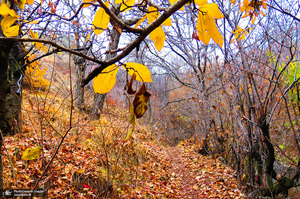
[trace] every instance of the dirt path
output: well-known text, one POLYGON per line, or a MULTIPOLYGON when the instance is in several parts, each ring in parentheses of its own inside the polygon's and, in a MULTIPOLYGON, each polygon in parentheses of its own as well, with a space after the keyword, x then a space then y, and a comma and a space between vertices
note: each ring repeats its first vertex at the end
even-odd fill
MULTIPOLYGON (((188 198, 192 199, 205 198, 244 198, 239 189, 238 188, 238 183, 234 177, 233 178, 234 171, 228 168, 220 162, 209 157, 203 156, 198 153, 190 146, 183 146, 179 147, 165 147, 153 148, 152 151, 158 158, 158 162, 162 163, 161 167, 165 168, 171 177, 169 181, 171 192, 175 194, 175 198, 188 198)), ((158 171, 157 167, 156 171, 158 171)))

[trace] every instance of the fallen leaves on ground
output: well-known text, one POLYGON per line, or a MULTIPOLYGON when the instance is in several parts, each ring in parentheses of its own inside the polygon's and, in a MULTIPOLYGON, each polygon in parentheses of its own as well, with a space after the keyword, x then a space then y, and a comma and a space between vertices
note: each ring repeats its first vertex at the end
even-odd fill
POLYGON ((23 133, 4 138, 3 154, 4 176, 4 189, 10 189, 25 188, 32 189, 50 161, 57 146, 64 135, 69 132, 49 168, 37 188, 48 188, 48 198, 100 198, 104 197, 119 198, 244 198, 238 187, 238 183, 233 176, 234 172, 219 161, 208 157, 202 156, 196 152, 197 143, 193 143, 189 141, 182 142, 178 147, 166 147, 156 142, 148 127, 137 124, 136 128, 130 140, 126 142, 125 138, 130 126, 127 120, 127 111, 115 107, 107 109, 99 121, 90 121, 87 114, 75 110, 71 119, 70 116, 70 102, 60 95, 41 93, 35 95, 24 91, 23 110, 24 121, 23 133), (22 156, 27 148, 33 148, 38 145, 42 147, 42 154, 35 160, 22 160, 22 156), (69 130, 70 118, 73 127, 69 130))

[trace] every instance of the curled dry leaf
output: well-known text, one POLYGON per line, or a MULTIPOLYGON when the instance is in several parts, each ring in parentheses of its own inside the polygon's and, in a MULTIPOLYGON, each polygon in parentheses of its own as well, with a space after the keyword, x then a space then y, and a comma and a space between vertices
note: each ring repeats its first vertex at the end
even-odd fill
POLYGON ((132 85, 134 80, 136 80, 136 75, 134 72, 133 75, 132 74, 129 84, 128 82, 127 93, 130 95, 132 95, 136 93, 136 90, 133 90, 132 85))
POLYGON ((129 121, 132 125, 131 129, 130 130, 127 134, 125 141, 126 139, 126 141, 129 140, 134 130, 135 126, 135 115, 134 110, 130 101, 128 97, 127 97, 129 105, 129 109, 130 115, 129 121))
POLYGON ((152 94, 148 92, 146 88, 145 83, 143 83, 141 87, 138 92, 137 92, 133 101, 134 111, 134 113, 138 119, 139 118, 142 117, 148 108, 147 105, 147 103, 151 95, 152 94))

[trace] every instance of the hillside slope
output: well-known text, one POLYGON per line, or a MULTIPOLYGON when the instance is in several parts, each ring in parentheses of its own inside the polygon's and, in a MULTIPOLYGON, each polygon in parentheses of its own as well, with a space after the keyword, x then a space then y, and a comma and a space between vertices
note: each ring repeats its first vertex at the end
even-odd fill
POLYGON ((4 189, 28 188, 33 189, 39 180, 38 188, 48 189, 48 197, 53 198, 186 198, 244 198, 238 187, 236 179, 232 176, 234 171, 217 161, 209 157, 202 156, 196 152, 197 143, 186 141, 175 147, 163 146, 157 142, 149 127, 138 125, 130 141, 125 141, 126 135, 130 128, 127 111, 115 107, 107 106, 102 117, 99 121, 91 121, 87 114, 72 108, 72 102, 65 97, 54 93, 34 92, 25 91, 23 103, 23 133, 10 137, 5 137, 3 150, 4 178, 4 189), (23 160, 22 155, 27 148, 33 148, 40 145, 43 150, 39 158, 35 160, 23 160))

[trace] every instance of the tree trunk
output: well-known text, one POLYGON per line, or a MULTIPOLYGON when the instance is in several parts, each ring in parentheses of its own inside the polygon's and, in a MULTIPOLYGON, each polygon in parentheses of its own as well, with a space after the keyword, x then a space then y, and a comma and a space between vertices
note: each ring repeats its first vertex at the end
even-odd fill
POLYGON ((79 110, 84 110, 84 87, 81 86, 81 83, 84 77, 85 72, 86 68, 86 60, 82 58, 75 56, 74 59, 75 66, 76 72, 76 79, 75 96, 75 104, 78 109, 79 107, 79 110))
POLYGON ((23 57, 24 52, 21 47, 19 43, 15 43, 10 51, 9 55, 8 68, 8 79, 10 83, 10 91, 8 95, 6 97, 6 109, 7 111, 5 115, 5 119, 7 122, 9 126, 10 130, 10 135, 13 135, 17 133, 21 132, 22 127, 21 122, 21 115, 22 91, 21 84, 22 76, 22 72, 20 67, 24 64, 24 55, 23 57))
MULTIPOLYGON (((105 98, 106 98, 106 94, 97 94, 97 92, 94 96, 94 103, 91 112, 91 118, 97 120, 95 119, 99 119, 104 106, 105 98)), ((120 36, 121 35, 119 31, 114 27, 112 31, 111 30, 110 39, 109 47, 108 51, 109 51, 106 57, 106 60, 108 60, 116 56, 116 52, 114 52, 118 47, 120 36)))
MULTIPOLYGON (((6 120, 6 116, 5 116, 7 111, 6 100, 7 95, 10 93, 9 87, 8 76, 8 63, 9 53, 11 48, 13 44, 13 42, 5 41, 1 41, 3 42, 0 42, 0 90, 0 134, 1 132, 0 139, 0 151, 2 155, 2 146, 3 135, 10 134, 10 129, 8 124, 6 120)), ((2 156, 1 154, 0 156, 0 190, 3 190, 3 171, 2 156)), ((4 36, 3 35, 1 28, 0 29, 0 36, 4 36)), ((1 22, 2 18, 0 15, 0 20, 1 22)))

